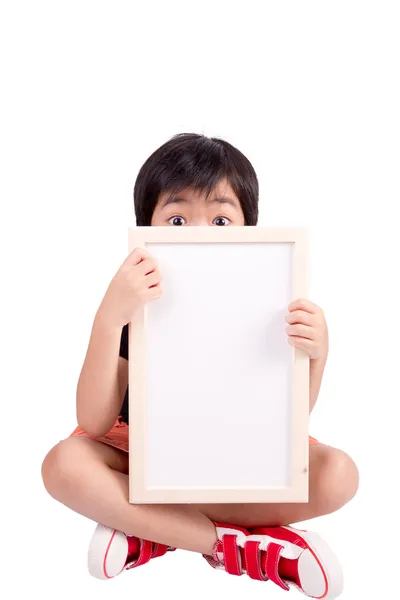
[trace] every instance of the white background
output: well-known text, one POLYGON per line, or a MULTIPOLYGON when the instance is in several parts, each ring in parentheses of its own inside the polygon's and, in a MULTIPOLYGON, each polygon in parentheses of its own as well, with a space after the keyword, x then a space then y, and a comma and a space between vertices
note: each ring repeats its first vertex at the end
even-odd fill
POLYGON ((86 570, 87 545, 95 525, 51 499, 42 486, 39 467, 47 451, 75 427, 75 391, 95 312, 111 278, 127 254, 126 227, 133 224, 132 191, 137 171, 150 152, 176 132, 193 131, 226 137, 248 155, 259 175, 261 190, 261 225, 307 226, 311 234, 311 299, 324 308, 330 331, 330 355, 318 403, 311 420, 311 433, 325 442, 345 449, 356 461, 362 474, 359 495, 338 513, 305 524, 329 541, 343 562, 346 580, 345 600, 371 596, 394 598, 392 578, 398 573, 398 464, 399 340, 398 229, 400 134, 399 39, 399 6, 396 1, 210 2, 17 2, 0 2, 1 271, 2 509, 2 546, 7 556, 2 562, 1 589, 10 586, 7 599, 39 594, 64 599, 73 595, 109 598, 111 594, 173 598, 221 597, 281 598, 284 594, 270 583, 260 584, 214 571, 197 555, 178 551, 106 583, 90 578, 86 570))

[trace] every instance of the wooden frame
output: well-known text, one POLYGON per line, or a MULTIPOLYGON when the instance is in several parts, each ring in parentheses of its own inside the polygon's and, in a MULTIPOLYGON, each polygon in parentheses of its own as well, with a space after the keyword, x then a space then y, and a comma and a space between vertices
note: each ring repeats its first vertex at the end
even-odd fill
MULTIPOLYGON (((209 503, 308 502, 308 449, 309 389, 309 359, 305 352, 292 348, 291 417, 290 485, 283 486, 233 487, 150 487, 146 485, 146 351, 146 323, 148 306, 144 306, 133 318, 129 328, 129 443, 130 461, 129 484, 129 502, 137 504, 178 503, 209 503)), ((137 227, 128 229, 129 252, 138 247, 146 249, 148 244, 229 243, 292 243, 292 271, 291 300, 307 296, 307 233, 304 229, 291 228, 240 227, 137 227)))

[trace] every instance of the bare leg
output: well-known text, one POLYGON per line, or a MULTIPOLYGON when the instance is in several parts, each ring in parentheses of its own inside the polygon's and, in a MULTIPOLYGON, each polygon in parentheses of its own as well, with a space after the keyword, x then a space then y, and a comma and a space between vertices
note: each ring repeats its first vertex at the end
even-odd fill
POLYGON ((48 453, 42 465, 42 475, 45 486, 50 495, 73 510, 103 525, 140 538, 182 549, 210 555, 217 538, 214 524, 193 505, 131 505, 128 500, 128 458, 126 454, 114 448, 88 438, 74 437, 61 442, 48 453))
POLYGON ((193 505, 212 520, 248 527, 286 525, 328 514, 335 511, 352 499, 358 488, 358 469, 350 457, 342 451, 326 445, 319 444, 310 447, 310 468, 309 503, 275 504, 222 504, 218 505, 209 504, 193 505))

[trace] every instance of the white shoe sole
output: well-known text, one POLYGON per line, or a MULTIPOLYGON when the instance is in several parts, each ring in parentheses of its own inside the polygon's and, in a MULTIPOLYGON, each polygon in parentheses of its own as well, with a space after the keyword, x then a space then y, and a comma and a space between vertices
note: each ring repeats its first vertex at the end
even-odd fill
POLYGON ((305 550, 300 557, 298 565, 300 582, 302 587, 301 591, 310 597, 323 600, 333 600, 341 595, 343 588, 343 574, 341 566, 336 556, 326 542, 317 534, 313 532, 300 531, 290 527, 283 527, 302 537, 311 548, 312 552, 305 550))
POLYGON ((128 552, 128 542, 126 537, 123 533, 104 526, 98 523, 89 545, 88 554, 88 565, 89 573, 95 578, 104 580, 112 578, 119 574, 123 570, 126 563, 128 552))

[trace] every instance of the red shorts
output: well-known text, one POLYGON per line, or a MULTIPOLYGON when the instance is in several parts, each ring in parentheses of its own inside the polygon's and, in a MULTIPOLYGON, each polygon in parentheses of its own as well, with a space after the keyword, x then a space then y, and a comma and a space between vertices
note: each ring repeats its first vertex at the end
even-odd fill
MULTIPOLYGON (((90 438, 121 450, 125 452, 129 452, 129 426, 118 419, 110 431, 103 436, 95 437, 86 434, 85 431, 78 426, 69 437, 85 437, 90 438)), ((321 443, 309 435, 309 445, 311 446, 321 443)))

